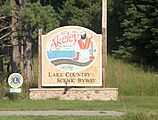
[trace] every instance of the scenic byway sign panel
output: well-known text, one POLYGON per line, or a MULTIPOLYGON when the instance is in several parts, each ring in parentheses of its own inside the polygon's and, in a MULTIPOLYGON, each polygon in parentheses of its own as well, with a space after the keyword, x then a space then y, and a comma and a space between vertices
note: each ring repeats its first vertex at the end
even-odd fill
POLYGON ((42 42, 41 40, 42 50, 41 54, 42 60, 42 86, 101 86, 102 84, 102 64, 101 59, 102 61, 101 54, 102 54, 101 47, 102 49, 101 43, 101 39, 99 35, 88 29, 83 27, 75 26, 68 26, 64 27, 58 28, 52 31, 45 35, 42 35, 42 42))

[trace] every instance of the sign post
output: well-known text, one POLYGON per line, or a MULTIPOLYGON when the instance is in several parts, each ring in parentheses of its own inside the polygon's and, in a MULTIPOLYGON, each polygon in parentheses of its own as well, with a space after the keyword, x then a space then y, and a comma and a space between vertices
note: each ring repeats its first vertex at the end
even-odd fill
POLYGON ((107 0, 102 0, 102 79, 103 87, 105 87, 106 81, 106 71, 107 57, 107 0))
POLYGON ((41 56, 42 57, 41 51, 41 47, 42 35, 42 29, 39 29, 38 32, 38 88, 42 88, 42 81, 41 77, 42 79, 41 75, 42 75, 41 71, 42 67, 41 69, 42 64, 41 61, 42 63, 41 59, 42 60, 41 56))

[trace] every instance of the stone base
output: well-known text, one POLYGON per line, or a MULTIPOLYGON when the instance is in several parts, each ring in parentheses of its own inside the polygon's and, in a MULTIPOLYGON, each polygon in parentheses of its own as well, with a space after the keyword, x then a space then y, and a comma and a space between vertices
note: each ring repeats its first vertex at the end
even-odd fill
POLYGON ((42 88, 40 89, 37 88, 33 89, 29 89, 30 93, 30 99, 45 99, 54 98, 58 98, 62 100, 86 100, 84 101, 93 100, 97 100, 110 101, 108 100, 116 101, 118 98, 118 88, 66 88, 68 89, 60 88, 42 88))

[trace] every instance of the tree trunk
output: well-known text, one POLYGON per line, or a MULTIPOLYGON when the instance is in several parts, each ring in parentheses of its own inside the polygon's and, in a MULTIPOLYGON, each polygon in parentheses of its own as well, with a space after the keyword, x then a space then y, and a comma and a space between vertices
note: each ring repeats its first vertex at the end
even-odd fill
POLYGON ((1 74, 4 69, 3 68, 3 57, 1 56, 2 54, 2 47, 1 49, 2 44, 0 44, 0 72, 1 74))
MULTIPOLYGON (((12 70, 12 72, 20 72, 20 49, 18 39, 17 32, 15 27, 12 27, 11 42, 13 46, 12 60, 11 64, 12 70)), ((16 17, 15 17, 16 16, 15 12, 16 8, 16 4, 15 0, 10 0, 10 4, 12 8, 12 16, 15 16, 14 17, 12 17, 11 25, 11 26, 15 26, 17 22, 18 22, 16 17)))
POLYGON ((33 69, 33 65, 32 56, 33 58, 32 49, 32 40, 31 31, 32 27, 31 23, 27 22, 24 26, 24 30, 25 30, 24 34, 25 36, 25 40, 23 40, 27 43, 25 43, 24 54, 24 63, 25 75, 25 79, 26 83, 31 82, 33 79, 34 81, 33 69))
MULTIPOLYGON (((21 48, 21 63, 20 61, 21 74, 24 75, 24 57, 23 59, 24 55, 24 40, 25 36, 22 40, 21 38, 20 44, 21 44, 20 50, 21 48)), ((23 12, 24 4, 24 0, 19 0, 20 10, 20 18, 22 21, 23 17, 23 12)), ((23 30, 22 28, 22 32, 25 32, 23 30)), ((22 25, 21 27, 23 27, 22 25)), ((24 35, 24 34, 23 33, 23 35, 24 35)))

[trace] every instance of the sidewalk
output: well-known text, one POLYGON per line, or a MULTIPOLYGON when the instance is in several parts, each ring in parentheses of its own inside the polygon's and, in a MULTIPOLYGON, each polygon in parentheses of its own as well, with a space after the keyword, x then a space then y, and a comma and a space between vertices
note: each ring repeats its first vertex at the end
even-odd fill
POLYGON ((75 110, 53 110, 49 111, 0 111, 0 116, 121 116, 126 114, 124 112, 110 111, 91 111, 77 110, 79 111, 75 110))

